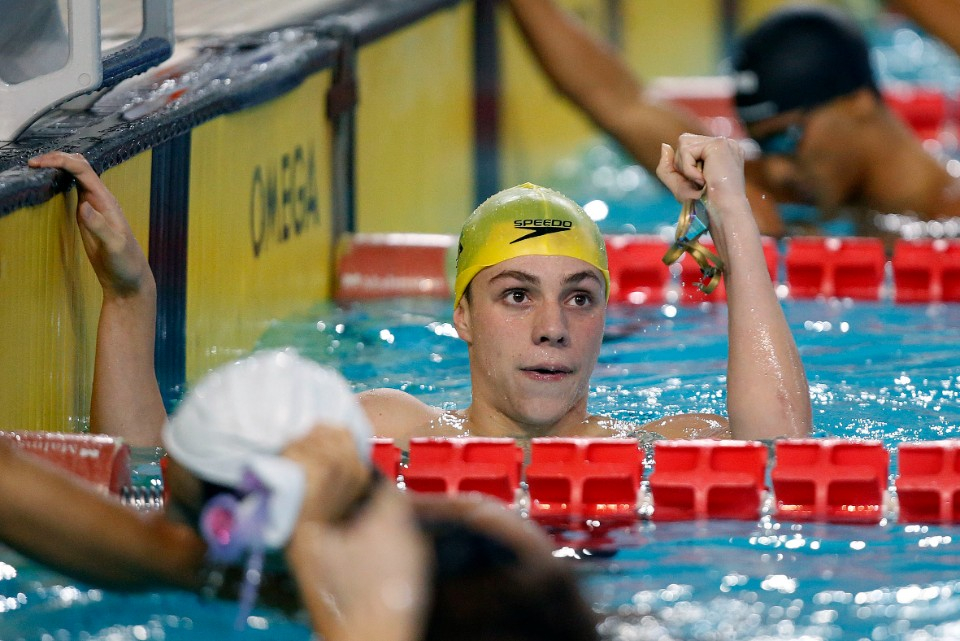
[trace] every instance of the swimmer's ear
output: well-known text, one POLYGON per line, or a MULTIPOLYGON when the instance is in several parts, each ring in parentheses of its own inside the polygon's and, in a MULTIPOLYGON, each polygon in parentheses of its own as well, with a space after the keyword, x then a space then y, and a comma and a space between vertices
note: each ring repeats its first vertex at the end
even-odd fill
POLYGON ((459 337, 467 343, 472 344, 471 317, 468 300, 468 296, 463 296, 454 310, 453 315, 453 323, 459 337))

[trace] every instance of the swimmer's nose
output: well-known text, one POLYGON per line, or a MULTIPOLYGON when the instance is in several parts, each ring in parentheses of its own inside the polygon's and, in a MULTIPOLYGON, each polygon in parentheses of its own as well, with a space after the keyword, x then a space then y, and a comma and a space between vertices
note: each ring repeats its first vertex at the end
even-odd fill
POLYGON ((532 329, 534 342, 539 345, 545 344, 554 345, 565 345, 569 343, 569 338, 565 318, 562 307, 559 303, 542 303, 536 312, 534 325, 532 329))

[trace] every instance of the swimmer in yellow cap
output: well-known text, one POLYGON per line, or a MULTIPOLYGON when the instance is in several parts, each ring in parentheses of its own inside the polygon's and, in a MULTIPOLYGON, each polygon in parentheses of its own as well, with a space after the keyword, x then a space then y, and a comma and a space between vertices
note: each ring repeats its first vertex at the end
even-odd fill
POLYGON ((581 260, 595 267, 603 276, 605 292, 609 293, 609 276, 604 238, 595 223, 578 205, 558 192, 529 183, 499 192, 481 204, 465 222, 461 231, 458 250, 454 308, 458 305, 469 284, 478 273, 486 268, 518 256, 567 256, 581 260))
POLYGON ((644 426, 626 426, 587 411, 589 380, 597 362, 604 329, 609 280, 604 240, 594 222, 574 202, 554 191, 526 183, 491 196, 465 221, 460 236, 454 306, 454 326, 467 345, 471 364, 472 404, 462 411, 441 411, 397 390, 371 390, 360 395, 376 432, 399 439, 422 435, 453 436, 457 435, 527 437, 556 436, 618 436, 645 430, 671 437, 709 437, 764 438, 805 436, 810 431, 811 415, 807 382, 795 345, 766 270, 759 233, 745 195, 742 154, 736 141, 684 134, 676 151, 664 144, 657 174, 681 201, 708 195, 712 237, 726 266, 730 340, 727 418, 710 414, 688 414, 668 417, 644 426))
MULTIPOLYGON (((376 435, 394 438, 403 445, 410 436, 501 436, 512 437, 629 435, 640 429, 672 437, 732 436, 745 439, 805 436, 812 425, 809 391, 797 349, 768 275, 759 233, 745 195, 742 151, 734 140, 683 134, 676 149, 663 145, 657 174, 680 201, 706 197, 712 239, 725 266, 729 344, 726 417, 697 413, 668 416, 645 426, 624 425, 587 411, 589 380, 596 365, 603 337, 609 282, 603 237, 595 225, 574 202, 551 190, 527 184, 502 191, 481 205, 466 221, 461 234, 453 322, 460 337, 468 344, 473 399, 469 407, 452 411, 431 407, 404 391, 389 389, 368 390, 359 395, 376 435)), ((160 399, 150 359, 133 354, 153 354, 152 288, 140 288, 139 298, 151 299, 140 306, 118 305, 123 322, 101 323, 99 341, 117 358, 109 385, 94 385, 94 406, 101 409, 96 422, 103 431, 120 430, 136 414, 139 434, 158 433, 166 417, 161 404, 152 401, 147 412, 144 399, 160 399)), ((76 175, 81 188, 81 224, 96 222, 96 207, 105 207, 111 218, 123 219, 116 202, 82 158, 51 154, 31 162, 36 167, 61 167, 76 175)), ((141 251, 104 256, 108 271, 139 274, 147 267, 141 251)), ((134 243, 127 227, 91 226, 97 234, 120 233, 128 242, 103 242, 99 251, 109 253, 134 243)))

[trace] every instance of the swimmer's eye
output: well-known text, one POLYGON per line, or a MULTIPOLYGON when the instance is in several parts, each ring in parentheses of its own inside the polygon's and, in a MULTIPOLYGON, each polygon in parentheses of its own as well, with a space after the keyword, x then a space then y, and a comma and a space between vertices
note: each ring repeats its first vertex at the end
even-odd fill
POLYGON ((529 300, 529 296, 527 291, 522 289, 512 289, 505 292, 504 297, 505 301, 511 303, 523 303, 529 300))
POLYGON ((571 304, 577 307, 584 307, 590 305, 593 301, 593 296, 589 294, 585 293, 578 293, 573 295, 570 299, 571 304))

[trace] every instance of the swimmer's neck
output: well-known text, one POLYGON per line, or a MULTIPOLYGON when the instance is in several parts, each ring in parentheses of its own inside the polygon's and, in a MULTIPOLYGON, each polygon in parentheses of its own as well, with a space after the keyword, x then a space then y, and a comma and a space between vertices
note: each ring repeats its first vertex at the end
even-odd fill
POLYGON ((587 414, 585 409, 568 413, 559 420, 541 423, 525 422, 513 419, 500 412, 482 409, 473 405, 464 410, 444 413, 460 424, 463 430, 471 436, 480 437, 505 437, 525 440, 542 437, 584 437, 601 435, 604 430, 602 426, 611 419, 605 417, 587 414))

